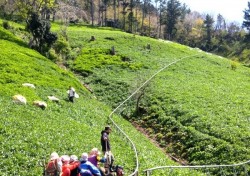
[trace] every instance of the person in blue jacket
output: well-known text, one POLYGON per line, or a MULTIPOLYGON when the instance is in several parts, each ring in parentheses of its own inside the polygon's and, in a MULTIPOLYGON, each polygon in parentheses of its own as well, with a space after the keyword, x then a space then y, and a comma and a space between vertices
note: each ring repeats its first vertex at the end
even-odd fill
POLYGON ((101 174, 98 168, 92 164, 92 163, 88 161, 88 155, 87 153, 83 153, 81 157, 80 162, 81 162, 79 168, 79 172, 81 176, 101 176, 101 174))

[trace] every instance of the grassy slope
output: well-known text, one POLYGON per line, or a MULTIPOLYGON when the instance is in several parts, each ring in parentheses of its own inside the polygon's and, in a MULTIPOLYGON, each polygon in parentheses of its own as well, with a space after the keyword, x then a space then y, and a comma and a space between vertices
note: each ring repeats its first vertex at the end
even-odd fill
POLYGON ((168 71, 161 74, 159 78, 155 82, 160 90, 163 90, 160 99, 164 100, 158 105, 164 107, 164 111, 167 112, 165 116, 173 116, 182 127, 187 127, 193 131, 191 134, 199 136, 204 135, 201 139, 186 139, 185 146, 190 145, 186 148, 189 161, 195 163, 230 163, 249 159, 249 149, 248 151, 250 133, 249 132, 249 90, 250 86, 249 77, 249 68, 241 67, 234 71, 230 70, 230 66, 229 61, 211 56, 205 57, 192 58, 185 60, 182 64, 178 64, 168 71))
POLYGON ((122 101, 147 78, 153 75, 156 71, 158 69, 184 56, 189 55, 196 54, 198 53, 188 50, 186 46, 179 45, 174 43, 164 43, 150 38, 133 35, 110 29, 105 30, 103 29, 73 27, 68 29, 69 40, 72 47, 77 47, 82 46, 84 54, 77 58, 72 65, 72 69, 80 73, 84 72, 83 76, 90 71, 89 77, 84 77, 86 83, 91 82, 95 88, 95 93, 98 94, 106 91, 108 96, 102 96, 102 98, 107 98, 116 102, 115 106, 122 101), (106 51, 111 49, 114 45, 116 52, 116 56, 112 56, 111 59, 109 54, 106 54, 106 51), (97 41, 90 42, 90 36, 95 36, 97 41), (152 50, 146 49, 146 45, 150 43, 152 50), (108 86, 106 90, 103 85, 112 84, 114 82, 113 86, 108 86), (118 99, 111 97, 115 94, 118 99), (99 82, 97 81, 105 81, 98 84, 94 84, 99 82), (120 60, 124 60, 124 56, 126 57, 125 61, 118 61, 120 60), (99 85, 103 87, 97 87, 99 85), (90 73, 94 72, 94 74, 90 73))
POLYGON ((68 29, 70 41, 72 46, 83 46, 83 53, 76 59, 72 65, 72 69, 84 75, 89 74, 88 77, 83 77, 84 81, 90 85, 99 99, 114 107, 128 96, 130 92, 148 78, 159 69, 175 60, 179 59, 186 56, 191 56, 183 60, 167 69, 154 79, 150 85, 140 105, 148 112, 138 119, 132 117, 134 108, 127 105, 126 109, 122 112, 142 125, 144 125, 152 136, 159 137, 159 142, 164 146, 168 146, 167 150, 175 155, 184 157, 194 164, 197 163, 210 164, 219 163, 232 163, 242 161, 249 159, 250 153, 248 148, 250 135, 249 130, 250 81, 249 78, 250 72, 249 68, 239 66, 235 71, 231 70, 230 61, 224 58, 192 50, 187 47, 171 43, 159 41, 111 30, 102 30, 83 27, 72 27, 68 29), (113 46, 117 49, 115 57, 105 52, 113 46), (95 36, 96 40, 89 42, 90 36, 95 36), (129 61, 123 61, 122 56, 128 56, 129 61), (151 46, 151 50, 145 49, 149 42, 151 46), (132 67, 135 63, 138 67, 132 67), (171 140, 176 140, 173 144, 171 140))
MULTIPOLYGON (((99 102, 88 93, 74 76, 70 72, 61 69, 38 53, 26 47, 24 43, 7 31, 0 27, 1 38, 0 43, 1 52, 0 57, 0 70, 1 74, 0 81, 0 114, 1 118, 0 127, 0 134, 1 162, 0 166, 2 175, 41 175, 42 169, 38 164, 43 158, 47 160, 51 152, 56 151, 60 154, 75 154, 80 156, 82 152, 86 152, 95 147, 100 147, 99 140, 100 136, 100 132, 105 125, 107 117, 111 111, 110 108, 99 102), (69 85, 73 85, 81 97, 73 104, 67 102, 67 98, 66 91, 69 85), (16 94, 23 94, 27 99, 27 105, 18 105, 13 103, 11 97, 16 94), (33 100, 42 100, 48 103, 48 107, 45 111, 32 105, 33 100), (48 100, 47 96, 52 94, 61 99, 59 104, 53 103, 48 100), (37 89, 32 89, 22 86, 24 82, 34 83, 37 89)), ((157 148, 147 139, 133 128, 130 123, 115 115, 114 118, 137 145, 137 149, 139 153, 140 167, 140 172, 144 169, 159 165, 174 164, 157 148)), ((130 173, 134 166, 134 155, 130 147, 120 134, 115 131, 111 135, 113 152, 116 157, 116 163, 125 166, 125 173, 130 173)), ((189 174, 194 175, 194 173, 189 174)))

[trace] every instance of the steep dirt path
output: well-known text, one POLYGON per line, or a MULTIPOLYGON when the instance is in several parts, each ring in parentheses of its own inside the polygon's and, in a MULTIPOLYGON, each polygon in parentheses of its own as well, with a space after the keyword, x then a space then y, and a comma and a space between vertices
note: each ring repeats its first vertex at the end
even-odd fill
POLYGON ((181 165, 187 165, 187 161, 180 159, 175 157, 170 154, 166 153, 165 149, 161 147, 157 141, 156 140, 156 139, 150 137, 149 135, 144 128, 143 128, 136 123, 132 122, 132 125, 140 132, 146 137, 157 147, 165 153, 167 157, 168 157, 174 161, 177 162, 181 165))

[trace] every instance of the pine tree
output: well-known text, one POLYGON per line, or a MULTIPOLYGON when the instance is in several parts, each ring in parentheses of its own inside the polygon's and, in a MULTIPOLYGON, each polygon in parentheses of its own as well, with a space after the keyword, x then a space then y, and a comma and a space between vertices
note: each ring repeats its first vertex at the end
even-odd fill
POLYGON ((211 50, 212 48, 212 41, 213 25, 214 21, 212 17, 211 16, 207 14, 205 19, 204 21, 204 25, 206 32, 206 41, 205 48, 203 48, 207 51, 211 50))
POLYGON ((244 12, 244 16, 243 27, 247 29, 248 30, 248 34, 246 36, 246 40, 249 41, 250 41, 250 2, 248 2, 248 9, 245 9, 244 12))
POLYGON ((177 30, 175 26, 177 24, 178 20, 178 19, 181 15, 181 3, 177 0, 171 0, 167 2, 166 15, 166 23, 165 38, 172 40, 173 39, 175 34, 177 30))

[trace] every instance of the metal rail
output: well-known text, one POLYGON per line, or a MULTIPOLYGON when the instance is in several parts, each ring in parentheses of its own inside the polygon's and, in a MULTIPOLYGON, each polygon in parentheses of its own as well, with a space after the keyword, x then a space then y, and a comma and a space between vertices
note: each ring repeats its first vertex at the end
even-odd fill
MULTIPOLYGON (((123 130, 116 124, 112 118, 112 115, 124 104, 130 99, 142 88, 158 74, 165 69, 170 66, 186 58, 193 57, 200 55, 202 54, 200 52, 199 54, 188 56, 183 57, 165 66, 159 70, 153 75, 148 79, 138 88, 126 99, 113 110, 109 116, 109 119, 113 124, 127 139, 130 142, 135 153, 136 163, 136 168, 135 168, 133 173, 128 176, 137 176, 139 171, 139 163, 137 150, 134 143, 133 142, 123 130)), ((180 168, 180 169, 184 168, 193 169, 200 169, 205 168, 203 169, 212 168, 218 168, 233 167, 242 166, 250 163, 250 160, 248 160, 248 161, 236 164, 226 165, 205 165, 187 166, 160 166, 144 170, 143 172, 146 173, 146 176, 150 176, 150 175, 153 170, 168 169, 175 169, 180 168)))
POLYGON ((181 58, 167 65, 160 69, 148 79, 138 88, 126 99, 113 110, 110 114, 108 118, 113 124, 127 139, 131 144, 135 154, 136 162, 136 166, 133 173, 128 176, 137 176, 139 171, 139 163, 137 150, 134 143, 133 142, 123 130, 116 124, 112 118, 112 115, 124 104, 130 99, 142 88, 158 74, 165 69, 170 66, 186 58, 193 57, 200 55, 201 54, 194 54, 196 55, 186 56, 181 58))
POLYGON ((137 150, 133 142, 123 130, 115 123, 111 117, 110 115, 109 118, 109 119, 118 130, 124 135, 131 144, 135 154, 136 162, 136 168, 135 168, 133 173, 128 176, 136 176, 138 175, 139 165, 138 155, 137 150))
POLYGON ((242 166, 250 163, 250 160, 248 160, 248 161, 236 164, 224 165, 203 165, 187 166, 160 166, 144 170, 144 171, 146 174, 146 176, 150 176, 150 175, 153 170, 168 169, 173 169, 178 168, 182 169, 183 168, 196 169, 205 168, 203 169, 212 168, 216 168, 231 167, 242 166))

